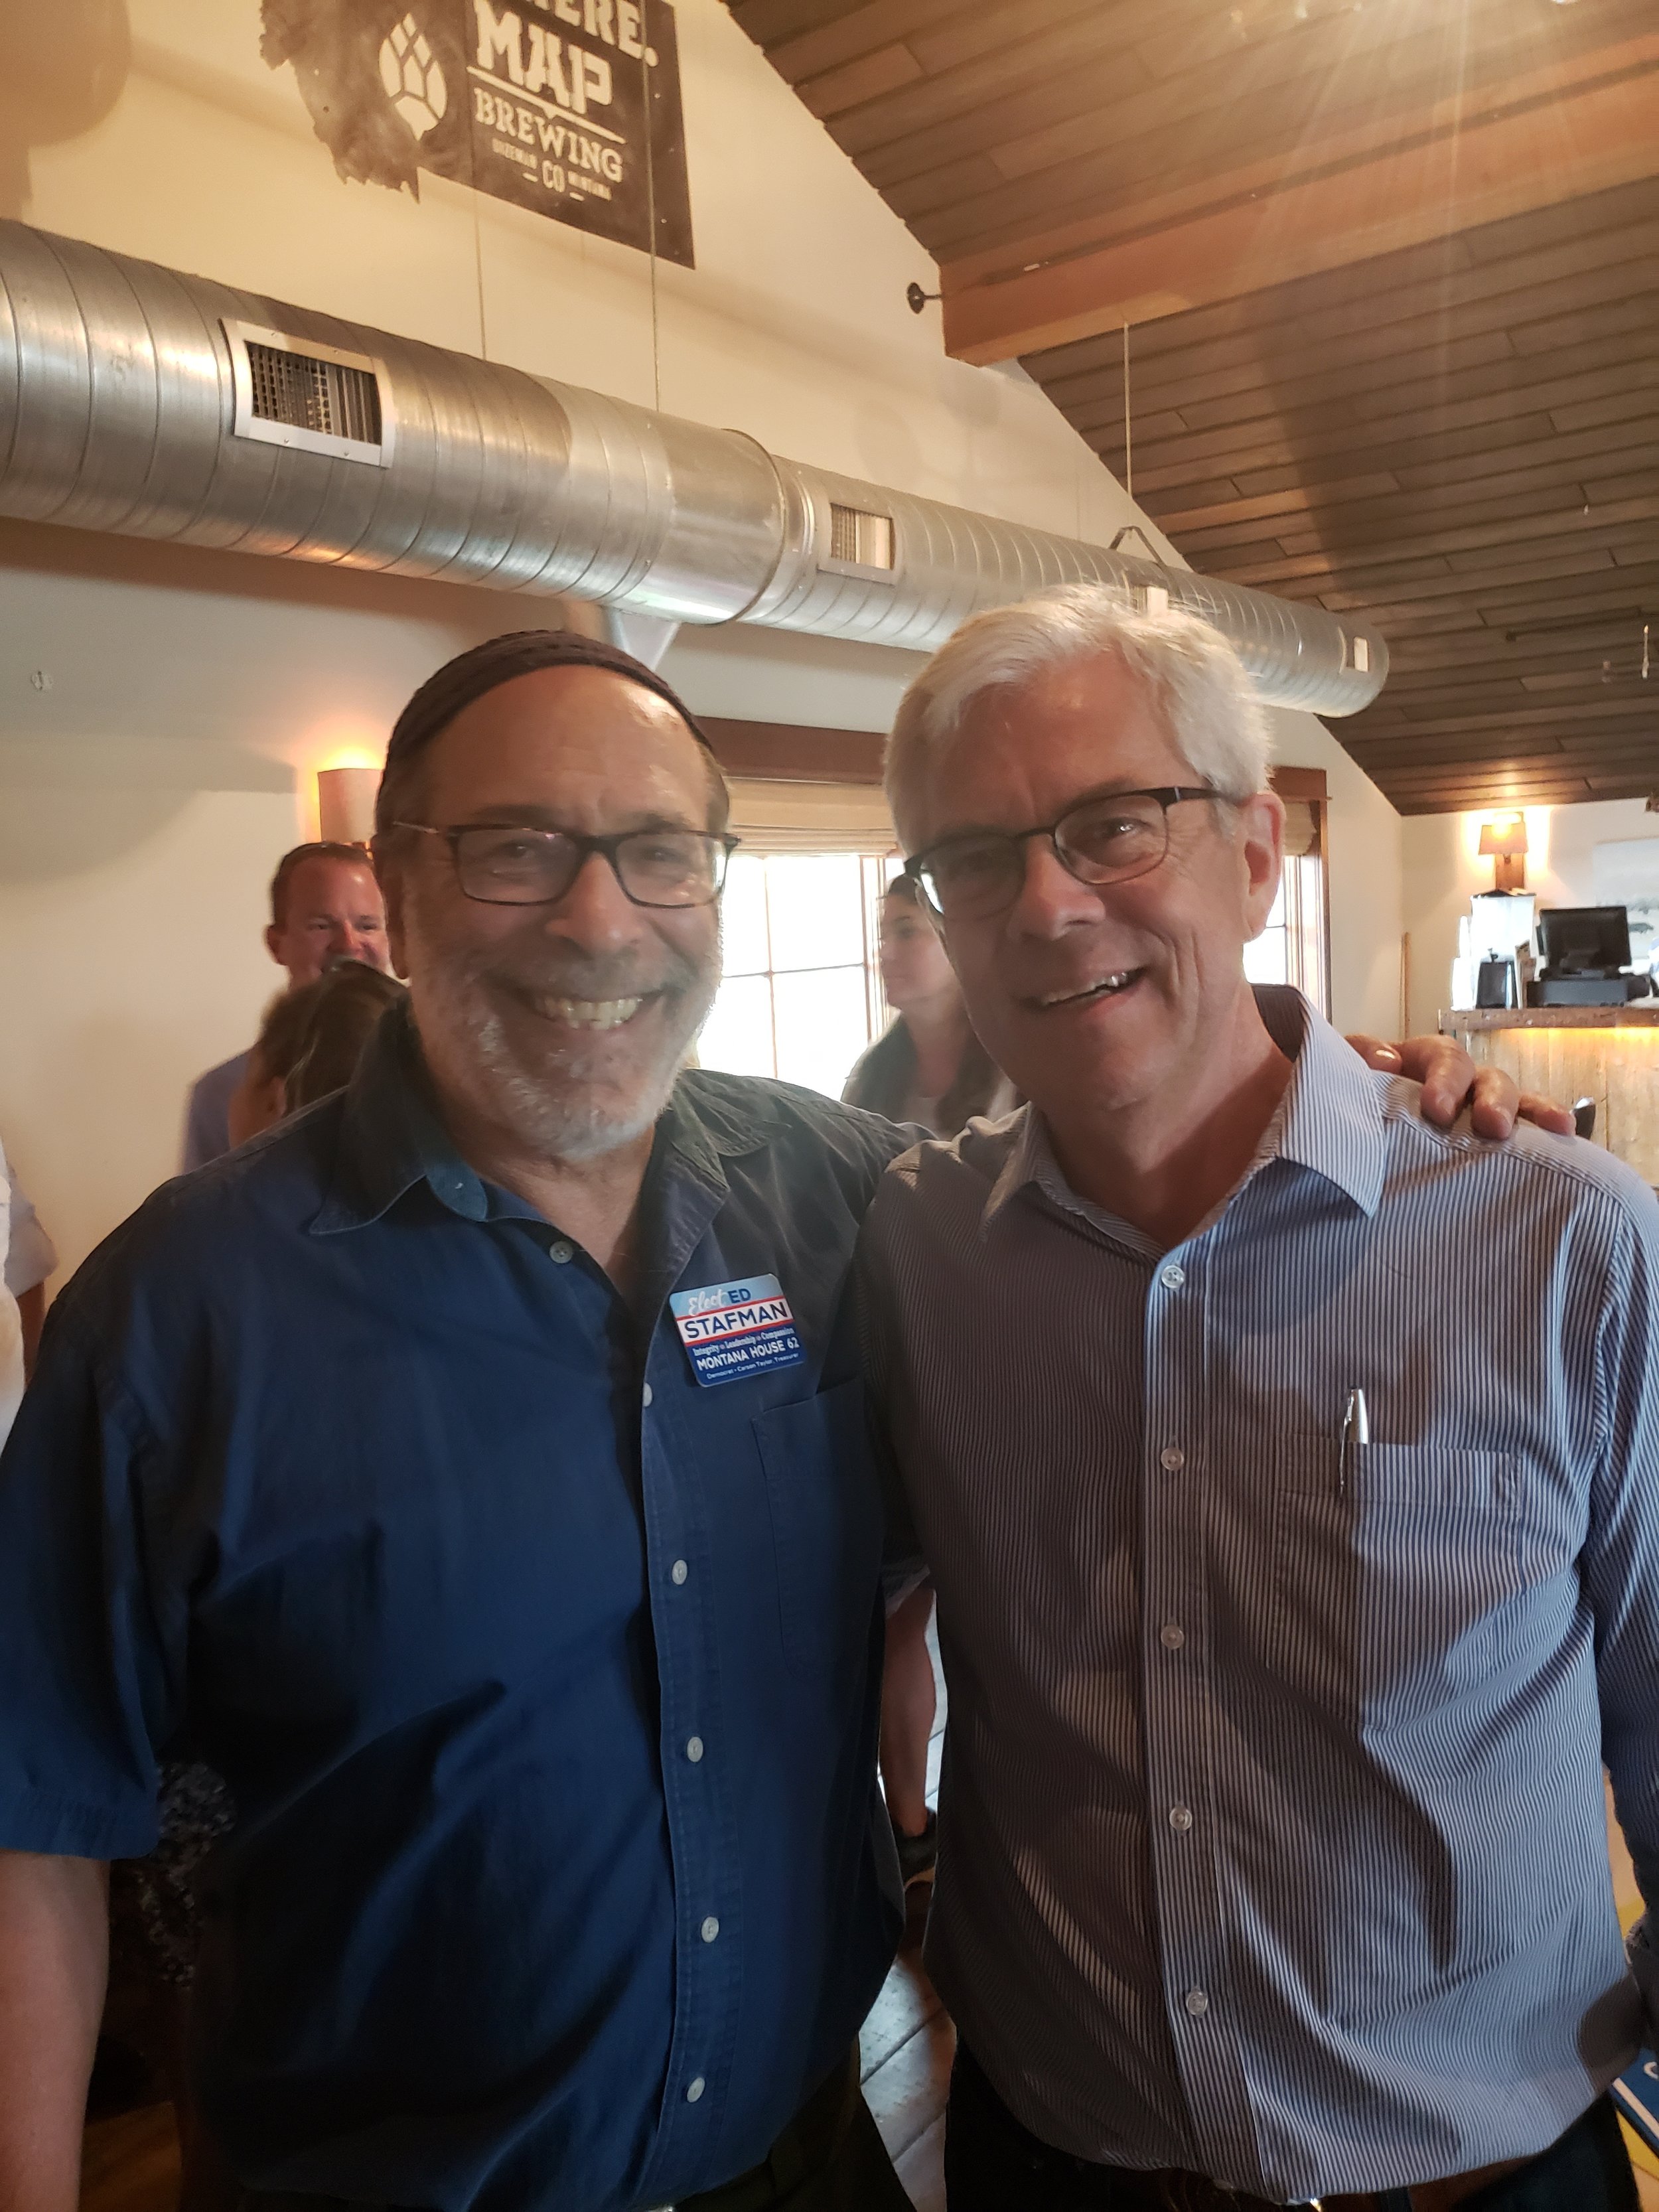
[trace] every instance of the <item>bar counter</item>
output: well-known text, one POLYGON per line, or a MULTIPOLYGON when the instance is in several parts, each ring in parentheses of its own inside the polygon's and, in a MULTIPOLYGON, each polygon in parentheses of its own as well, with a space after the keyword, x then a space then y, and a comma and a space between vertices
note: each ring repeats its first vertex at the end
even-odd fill
POLYGON ((1659 1187, 1659 999, 1621 1006, 1561 1006, 1447 1012, 1440 1014, 1439 1030, 1460 1041, 1477 1061, 1503 1066, 1524 1090, 1540 1092, 1565 1104, 1589 1096, 1597 1103, 1594 1142, 1606 1146, 1651 1184, 1659 1187))

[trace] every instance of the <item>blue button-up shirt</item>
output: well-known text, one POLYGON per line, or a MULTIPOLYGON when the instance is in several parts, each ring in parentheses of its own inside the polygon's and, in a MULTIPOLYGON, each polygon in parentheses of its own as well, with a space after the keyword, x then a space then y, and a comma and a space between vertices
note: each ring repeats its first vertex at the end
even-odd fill
POLYGON ((911 1155, 886 1177, 866 1226, 872 1349, 918 1532, 933 1571, 951 1702, 929 1966, 969 2045, 1017 2117, 1054 2146, 1095 2161, 1188 2168, 1280 2201, 1409 2185, 1538 2151, 1635 2055, 1643 2015, 1613 1909, 1603 1820, 1604 1756, 1645 1897, 1659 1905, 1659 1208, 1634 1176, 1600 1151, 1522 1131, 1505 1147, 1425 1125, 1413 1084, 1371 1073, 1298 1000, 1267 1000, 1296 1073, 1248 1176, 1215 1214, 1168 1252, 1070 1189, 1035 1112, 911 1155), (1368 1401, 1370 1443, 1340 1441, 1353 1389, 1368 1401))
POLYGON ((896 1870, 874 1783, 883 1525, 843 1290, 858 1223, 901 1136, 883 1122, 782 1085, 688 1073, 660 1124, 645 1193, 640 1285, 630 1303, 558 1230, 461 1162, 436 1121, 412 1041, 393 1017, 347 1094, 155 1196, 93 1256, 52 1311, 38 1377, 0 1468, 0 1846, 100 1856, 141 1855, 154 1843, 157 1759, 188 1750, 227 1777, 240 1817, 210 1879, 200 2043, 205 2103, 242 2176, 261 2186, 416 2207, 621 2209, 668 2202, 744 2172, 849 2047, 890 1960, 898 1927, 896 1870), (793 1309, 805 1360, 702 1387, 665 1308, 670 1292, 774 1273, 793 1309))

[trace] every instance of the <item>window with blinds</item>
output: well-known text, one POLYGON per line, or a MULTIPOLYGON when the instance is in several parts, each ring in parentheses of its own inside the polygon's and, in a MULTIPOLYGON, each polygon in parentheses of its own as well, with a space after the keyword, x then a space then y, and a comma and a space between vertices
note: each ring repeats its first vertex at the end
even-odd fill
POLYGON ((754 850, 744 846, 730 862, 722 902, 723 978, 715 1002, 697 1043, 700 1064, 733 1073, 777 1077, 838 1097, 854 1061, 888 1020, 878 973, 878 941, 881 897, 897 859, 880 851, 783 849, 754 850))
POLYGON ((1285 798, 1285 849, 1279 893, 1262 933, 1245 948, 1245 969, 1251 981, 1291 984, 1328 1018, 1330 1012, 1327 870, 1324 849, 1324 802, 1285 798))

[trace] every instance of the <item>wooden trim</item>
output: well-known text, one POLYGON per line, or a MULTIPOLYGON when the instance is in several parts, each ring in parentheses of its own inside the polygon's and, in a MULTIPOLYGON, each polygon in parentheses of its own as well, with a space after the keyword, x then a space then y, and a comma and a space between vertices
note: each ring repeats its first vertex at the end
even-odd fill
POLYGON ((1323 804, 1328 799, 1328 775, 1325 770, 1273 763, 1269 769, 1268 778, 1271 788, 1280 797, 1323 804))
POLYGON ((1385 154, 1354 155, 1336 142, 1311 141, 1286 160, 1279 183, 1249 182, 1244 173, 1214 181, 1206 209, 1157 228, 1031 269, 1030 245, 994 258, 1015 273, 999 274, 985 255, 941 269, 946 352, 981 366, 1183 312, 1659 173, 1659 33, 1650 34, 1438 106, 1416 143, 1385 154))
POLYGON ((702 716, 698 718, 722 769, 730 776, 781 781, 880 786, 885 737, 884 732, 702 716))
MULTIPOLYGON (((885 738, 883 732, 702 716, 698 719, 722 769, 729 776, 763 781, 879 787, 885 738)), ((1323 769, 1275 763, 1269 768, 1270 787, 1285 798, 1324 803, 1328 795, 1328 775, 1323 769)))
POLYGON ((1520 1029, 1536 1030, 1556 1029, 1599 1030, 1625 1028, 1650 1029, 1659 1024, 1659 1007, 1648 1001, 1596 1006, 1562 1006, 1517 1009, 1473 1009, 1443 1011, 1440 1015, 1441 1033, 1449 1033, 1520 1029))

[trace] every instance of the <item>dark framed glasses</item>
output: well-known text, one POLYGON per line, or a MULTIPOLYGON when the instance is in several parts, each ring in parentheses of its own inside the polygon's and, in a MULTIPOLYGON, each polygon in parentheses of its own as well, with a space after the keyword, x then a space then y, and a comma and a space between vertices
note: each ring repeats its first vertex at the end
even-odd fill
POLYGON ((1159 787, 1084 799, 1053 823, 1018 833, 973 830, 939 841, 908 860, 902 872, 918 883, 933 910, 945 921, 986 918, 1012 906, 1025 881, 1025 846, 1034 838, 1048 838, 1062 866, 1078 881, 1094 886, 1126 882, 1152 872, 1167 856, 1170 841, 1169 810, 1176 804, 1224 797, 1211 787, 1159 787))
POLYGON ((591 854, 603 854, 626 897, 641 907, 666 908, 706 906, 718 898, 737 838, 671 826, 601 836, 508 824, 471 824, 444 827, 400 822, 393 826, 446 841, 460 890, 470 900, 499 905, 527 906, 553 903, 568 894, 591 854))

